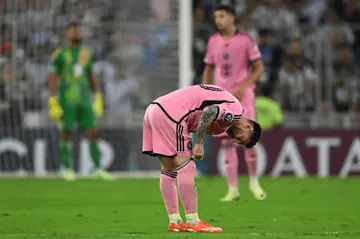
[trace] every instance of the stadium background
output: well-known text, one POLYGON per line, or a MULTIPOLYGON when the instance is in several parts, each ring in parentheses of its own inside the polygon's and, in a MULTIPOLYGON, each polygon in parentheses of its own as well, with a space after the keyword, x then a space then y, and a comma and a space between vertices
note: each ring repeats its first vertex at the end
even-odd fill
MULTIPOLYGON (((331 174, 343 176, 360 173, 360 142, 359 133, 360 87, 358 67, 360 62, 360 9, 356 0, 340 1, 313 0, 279 1, 241 0, 235 1, 193 0, 192 9, 187 9, 191 27, 188 32, 179 22, 181 15, 179 1, 173 0, 0 0, 0 173, 6 176, 57 176, 60 169, 57 148, 57 129, 47 117, 45 80, 48 60, 52 51, 64 43, 64 31, 69 20, 78 19, 82 25, 83 41, 94 49, 96 56, 96 69, 106 100, 106 113, 101 122, 100 132, 104 166, 120 175, 145 177, 158 175, 158 162, 141 154, 142 117, 146 107, 154 98, 179 87, 179 75, 192 76, 184 81, 195 84, 200 82, 207 39, 215 30, 211 22, 211 13, 218 2, 234 5, 239 15, 238 22, 239 26, 250 33, 258 42, 263 55, 266 71, 258 87, 258 94, 269 96, 281 105, 285 119, 282 127, 266 132, 259 147, 260 173, 270 174, 275 177, 289 173, 301 177, 309 175, 327 176, 331 174), (193 51, 190 55, 191 72, 181 72, 181 57, 184 46, 193 51), (192 37, 184 45, 184 32, 192 37), (275 2, 267 6, 265 2, 275 2)), ((74 166, 81 175, 88 175, 92 169, 86 147, 86 141, 75 135, 74 147, 74 166)), ((206 174, 222 173, 222 154, 218 149, 218 142, 212 140, 208 158, 199 164, 199 173, 206 174)), ((240 171, 245 174, 245 166, 241 159, 240 171)))

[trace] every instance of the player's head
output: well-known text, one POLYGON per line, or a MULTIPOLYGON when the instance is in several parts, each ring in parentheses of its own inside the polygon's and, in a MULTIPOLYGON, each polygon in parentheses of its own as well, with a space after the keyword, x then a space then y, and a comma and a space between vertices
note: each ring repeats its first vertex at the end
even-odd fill
POLYGON ((231 137, 233 142, 238 144, 246 148, 252 148, 260 139, 262 132, 261 126, 256 122, 242 117, 238 121, 227 130, 227 132, 231 137))
POLYGON ((235 10, 229 6, 225 5, 221 5, 217 7, 214 13, 214 22, 218 30, 221 31, 230 27, 234 25, 235 23, 235 16, 236 18, 235 10))
POLYGON ((80 24, 77 22, 72 22, 68 25, 67 30, 67 38, 70 43, 75 44, 79 44, 81 41, 80 24))

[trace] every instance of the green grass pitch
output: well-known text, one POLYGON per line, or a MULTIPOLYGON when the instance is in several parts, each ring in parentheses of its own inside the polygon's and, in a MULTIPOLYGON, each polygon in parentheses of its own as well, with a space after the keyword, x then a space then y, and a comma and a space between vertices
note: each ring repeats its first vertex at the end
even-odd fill
POLYGON ((223 239, 233 238, 244 239, 305 239, 360 238, 360 178, 338 179, 334 178, 324 179, 309 178, 305 179, 298 179, 290 177, 277 179, 265 178, 261 181, 268 194, 268 199, 264 201, 255 201, 247 190, 247 178, 240 178, 241 200, 231 203, 220 203, 219 199, 226 191, 224 178, 197 178, 197 185, 199 200, 199 212, 202 219, 214 225, 225 228, 223 234, 173 233, 167 232, 168 219, 160 196, 158 179, 120 179, 114 182, 105 182, 89 180, 81 180, 69 183, 58 179, 0 179, 0 239, 17 239, 21 238, 36 239, 90 239, 147 238, 151 239, 166 238, 200 238, 223 239))

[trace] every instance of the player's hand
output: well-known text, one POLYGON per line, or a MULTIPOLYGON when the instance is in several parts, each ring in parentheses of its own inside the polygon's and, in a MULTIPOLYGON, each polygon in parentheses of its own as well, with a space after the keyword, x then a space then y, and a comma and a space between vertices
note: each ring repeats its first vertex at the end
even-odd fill
POLYGON ((49 97, 48 102, 48 114, 51 119, 58 121, 60 120, 63 114, 63 111, 60 105, 56 96, 51 96, 53 97, 49 97))
POLYGON ((97 117, 101 117, 103 115, 104 111, 103 97, 102 96, 100 93, 96 93, 94 97, 93 108, 94 112, 97 117))
POLYGON ((193 150, 193 155, 192 157, 196 160, 202 160, 204 157, 204 148, 203 144, 195 144, 193 150))

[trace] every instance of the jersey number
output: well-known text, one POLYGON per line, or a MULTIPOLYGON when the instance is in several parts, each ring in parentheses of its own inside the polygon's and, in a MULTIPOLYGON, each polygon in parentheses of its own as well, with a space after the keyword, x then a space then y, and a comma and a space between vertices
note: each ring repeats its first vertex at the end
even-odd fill
POLYGON ((225 90, 219 87, 205 85, 201 84, 200 87, 206 90, 213 91, 222 92, 225 90))
POLYGON ((232 65, 228 63, 226 63, 222 65, 222 75, 225 77, 229 77, 231 75, 231 71, 232 65))

